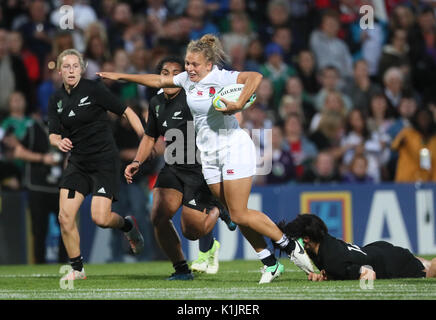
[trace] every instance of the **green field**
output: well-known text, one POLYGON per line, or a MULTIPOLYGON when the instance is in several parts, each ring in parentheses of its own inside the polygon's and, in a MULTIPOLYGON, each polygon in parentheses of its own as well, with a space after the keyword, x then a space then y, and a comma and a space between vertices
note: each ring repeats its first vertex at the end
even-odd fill
POLYGON ((395 300, 399 299, 416 300, 436 300, 436 279, 415 279, 375 280, 373 289, 362 289, 359 281, 330 281, 318 283, 308 282, 304 274, 287 260, 281 259, 286 269, 282 276, 270 284, 258 285, 260 277, 260 261, 238 261, 220 262, 220 270, 217 275, 197 274, 194 281, 166 281, 166 277, 173 271, 170 262, 129 263, 119 264, 85 265, 88 279, 75 282, 73 289, 61 289, 59 281, 61 276, 60 265, 34 265, 0 266, 0 300, 89 300, 123 299, 130 300, 319 300, 323 299, 370 300, 395 300))

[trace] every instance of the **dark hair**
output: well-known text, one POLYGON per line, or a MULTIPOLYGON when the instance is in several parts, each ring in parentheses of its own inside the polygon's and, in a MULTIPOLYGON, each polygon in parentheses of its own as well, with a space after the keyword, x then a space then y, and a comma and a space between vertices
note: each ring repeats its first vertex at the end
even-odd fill
POLYGON ((326 225, 323 220, 314 214, 308 214, 299 214, 294 220, 289 223, 282 221, 277 224, 283 233, 285 233, 288 238, 298 238, 309 237, 311 241, 318 243, 322 241, 324 237, 328 234, 328 229, 326 225))
POLYGON ((416 130, 426 138, 430 137, 436 133, 436 123, 434 120, 432 111, 428 108, 426 107, 422 107, 424 108, 418 108, 415 113, 412 117, 411 119, 411 123, 414 129, 416 130), (421 127, 418 119, 421 113, 423 113, 427 115, 427 117, 426 117, 429 121, 428 128, 423 128, 421 127))
POLYGON ((353 108, 347 115, 346 119, 345 128, 345 133, 348 134, 353 130, 353 128, 351 124, 351 119, 352 113, 356 112, 359 113, 359 114, 362 119, 363 123, 363 128, 362 135, 365 140, 369 139, 371 134, 368 128, 368 126, 366 120, 365 115, 362 110, 357 108, 353 108))
POLYGON ((180 65, 183 72, 185 69, 185 64, 182 58, 181 58, 177 56, 167 56, 160 61, 156 67, 156 73, 159 74, 160 74, 162 70, 164 65, 167 63, 176 63, 180 65))

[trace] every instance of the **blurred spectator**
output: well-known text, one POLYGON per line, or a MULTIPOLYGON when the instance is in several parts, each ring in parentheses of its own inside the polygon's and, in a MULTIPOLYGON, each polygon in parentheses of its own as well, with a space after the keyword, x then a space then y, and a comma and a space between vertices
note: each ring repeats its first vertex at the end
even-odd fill
POLYGON ((182 56, 190 38, 190 36, 192 21, 187 17, 182 16, 178 17, 170 17, 163 23, 162 27, 159 32, 155 45, 158 47, 163 47, 167 48, 169 52, 175 55, 182 56))
POLYGON ((351 98, 339 91, 337 91, 341 89, 341 77, 340 73, 336 67, 332 66, 326 66, 320 70, 319 82, 321 83, 321 88, 313 98, 315 107, 319 111, 322 109, 325 103, 326 96, 331 92, 337 92, 340 94, 344 104, 347 110, 353 109, 351 98))
POLYGON ((304 125, 305 129, 307 129, 313 117, 316 112, 316 110, 310 99, 305 92, 303 86, 302 82, 298 76, 290 76, 286 81, 284 94, 292 96, 295 100, 296 99, 299 104, 300 105, 304 115, 304 125))
POLYGON ((86 59, 87 65, 84 78, 96 80, 98 77, 95 73, 101 71, 102 64, 110 58, 109 52, 105 42, 101 37, 97 35, 93 35, 87 40, 85 53, 84 54, 84 58, 86 59))
POLYGON ((297 63, 296 68, 297 73, 303 84, 304 89, 310 96, 314 96, 320 89, 320 84, 318 80, 315 62, 315 58, 313 54, 310 50, 302 50, 298 55, 297 63))
POLYGON ((409 45, 407 43, 407 31, 404 29, 394 29, 391 36, 390 42, 383 47, 383 51, 379 62, 378 71, 379 79, 383 79, 383 76, 388 69, 392 67, 396 67, 400 68, 405 71, 410 68, 409 49, 409 45))
MULTIPOLYGON (((124 49, 118 48, 114 53, 113 57, 115 72, 124 73, 133 73, 134 69, 127 53, 124 49)), ((119 95, 120 98, 125 101, 125 100, 136 99, 137 95, 137 83, 128 82, 126 83, 121 83, 119 95)))
MULTIPOLYGON (((362 14, 349 25, 349 30, 348 43, 350 47, 350 51, 353 53, 353 60, 362 59, 368 63, 368 72, 372 79, 377 77, 379 61, 382 51, 383 44, 385 43, 387 24, 379 21, 376 10, 377 10, 373 1, 366 0, 364 1, 360 1, 360 6, 369 5, 374 8, 374 18, 372 22, 372 27, 364 29, 361 26, 362 14)), ((359 6, 355 12, 359 13, 359 6)))
MULTIPOLYGON (((271 42, 276 28, 285 26, 289 26, 290 22, 290 10, 289 1, 285 0, 272 0, 268 1, 266 11, 267 21, 261 25, 258 31, 261 40, 264 44, 271 42)), ((264 14, 264 12, 261 13, 264 14)))
POLYGON ((383 81, 384 91, 388 104, 388 115, 392 117, 398 117, 398 107, 402 97, 404 93, 404 76, 402 72, 398 67, 392 67, 387 70, 383 76, 383 81))
POLYGON ((334 11, 326 11, 322 17, 320 29, 312 31, 310 38, 310 48, 314 54, 316 59, 316 64, 319 70, 320 70, 327 66, 334 66, 340 73, 343 78, 346 79, 352 76, 352 58, 349 50, 345 42, 338 37, 339 26, 338 14, 334 11))
POLYGON ((147 0, 147 4, 146 15, 149 16, 153 16, 155 17, 162 23, 166 20, 169 13, 167 8, 165 4, 165 0, 147 0))
POLYGON ((282 121, 286 119, 288 115, 293 114, 299 115, 298 116, 303 126, 304 130, 305 131, 306 131, 307 121, 306 123, 305 117, 301 103, 301 101, 288 94, 284 95, 283 94, 280 104, 278 112, 279 112, 279 117, 280 121, 282 121))
POLYGON ((435 91, 427 84, 436 82, 436 24, 435 13, 432 8, 427 7, 418 12, 418 24, 411 30, 409 38, 410 52, 412 73, 412 77, 415 89, 426 98, 430 98, 434 99, 436 95, 435 91))
POLYGON ((399 155, 396 171, 395 182, 423 182, 436 181, 436 126, 430 110, 424 108, 418 109, 412 119, 412 126, 404 128, 396 137, 391 146, 393 149, 398 151, 399 155), (423 152, 424 148, 428 149, 423 152))
POLYGON ((115 5, 111 14, 111 18, 108 22, 106 29, 109 36, 109 46, 111 53, 115 52, 116 49, 125 47, 123 37, 125 31, 132 23, 132 15, 131 8, 128 3, 120 2, 115 5))
POLYGON ((234 13, 230 16, 231 28, 228 32, 222 34, 221 38, 224 51, 229 54, 235 46, 239 45, 244 47, 244 48, 248 46, 251 41, 255 38, 255 34, 252 31, 249 23, 249 19, 247 13, 234 13))
MULTIPOLYGON (((387 110, 387 104, 386 97, 381 93, 375 93, 371 98, 369 104, 369 112, 367 116, 367 121, 368 127, 370 131, 376 133, 381 136, 385 137, 389 133, 387 133, 389 129, 392 125, 394 120, 388 115, 387 110)), ((389 139, 389 135, 388 137, 385 139, 389 139)))
POLYGON ((280 26, 275 29, 272 38, 272 42, 276 43, 281 46, 283 52, 284 62, 289 65, 293 64, 295 60, 295 57, 298 53, 293 41, 292 32, 290 28, 286 26, 280 26))
POLYGON ((261 66, 265 61, 264 57, 263 46, 260 40, 256 38, 249 43, 249 44, 247 48, 246 55, 246 61, 247 71, 255 71, 260 72, 260 68, 261 66))
POLYGON ((74 29, 72 30, 72 34, 74 41, 74 47, 81 52, 85 52, 86 44, 84 37, 84 33, 90 24, 96 21, 97 17, 96 13, 92 7, 82 1, 74 0, 62 0, 58 7, 54 10, 52 12, 50 16, 50 21, 54 26, 59 27, 62 16, 60 9, 61 6, 66 5, 73 7, 74 17, 74 29))
POLYGON ((272 148, 272 153, 269 155, 265 155, 265 161, 271 161, 271 171, 265 178, 265 183, 269 185, 272 184, 280 184, 287 183, 291 181, 295 180, 295 169, 291 152, 289 151, 289 147, 284 139, 283 134, 283 128, 279 125, 274 125, 271 130, 272 148))
POLYGON ((302 176, 299 181, 303 183, 310 183, 314 184, 327 183, 336 183, 341 181, 341 177, 338 172, 337 166, 334 157, 328 152, 323 151, 319 153, 313 161, 311 166, 307 168, 302 176))
POLYGON ((58 27, 61 17, 60 7, 67 5, 72 7, 74 12, 74 28, 79 29, 82 33, 87 29, 90 24, 96 21, 97 17, 96 13, 93 8, 93 7, 89 5, 85 2, 76 0, 61 0, 59 6, 53 10, 50 16, 50 21, 53 25, 58 27))
POLYGON ((289 76, 292 76, 296 74, 296 72, 294 68, 286 64, 283 60, 283 50, 278 44, 271 42, 266 46, 265 50, 265 54, 267 59, 266 63, 261 66, 260 71, 264 77, 270 79, 273 85, 273 108, 277 113, 278 109, 281 97, 284 91, 286 80, 289 76))
POLYGON ((289 145, 293 160, 293 162, 296 167, 296 175, 297 179, 301 177, 304 171, 304 167, 308 165, 315 156, 316 156, 317 152, 316 146, 307 138, 304 132, 302 124, 300 118, 297 114, 289 114, 285 120, 284 125, 284 135, 286 140, 289 145))
POLYGON ((195 40, 199 39, 204 35, 210 33, 214 34, 218 36, 219 34, 219 30, 217 26, 209 19, 206 5, 205 0, 189 0, 185 12, 186 16, 192 21, 192 28, 190 34, 190 40, 195 40))
POLYGON ((317 130, 322 116, 326 112, 330 112, 332 111, 337 113, 344 117, 347 113, 347 109, 344 102, 343 95, 338 91, 332 91, 328 92, 324 100, 324 104, 320 111, 315 114, 312 118, 309 129, 309 132, 313 132, 317 130))
MULTIPOLYGON (((389 141, 392 142, 401 131, 403 128, 411 126, 411 119, 416 112, 418 108, 416 100, 411 96, 403 96, 398 107, 399 117, 394 120, 394 121, 388 129, 387 133, 389 136, 389 141)), ((387 166, 390 180, 394 180, 396 169, 398 158, 398 152, 395 150, 391 150, 391 154, 387 166)))
POLYGON ((36 113, 40 114, 41 118, 47 121, 48 102, 50 97, 62 84, 62 79, 58 71, 54 67, 48 70, 48 74, 49 76, 43 80, 40 84, 37 89, 37 108, 36 113))
POLYGON ((364 60, 359 60, 354 63, 353 74, 353 79, 345 85, 344 91, 349 98, 351 99, 353 108, 357 108, 363 111, 364 115, 368 115, 370 103, 371 98, 374 94, 382 91, 381 87, 370 80, 369 74, 368 63, 364 60))
POLYGON ((391 140, 394 140, 400 131, 404 128, 410 126, 410 121, 413 116, 418 108, 417 101, 413 97, 409 96, 403 96, 400 101, 398 108, 399 116, 392 124, 387 131, 390 136, 391 140))
POLYGON ((256 103, 265 107, 270 111, 273 111, 272 107, 273 99, 273 87, 272 82, 270 79, 266 78, 262 78, 262 79, 256 91, 256 103))
POLYGON ((252 15, 247 7, 247 3, 246 0, 228 0, 228 13, 220 16, 217 22, 219 29, 221 33, 225 33, 230 32, 231 28, 231 17, 235 14, 248 14, 249 26, 250 30, 255 31, 257 30, 257 27, 252 19, 251 20, 252 15))
POLYGON ((309 137, 310 139, 315 145, 319 151, 327 151, 331 152, 335 159, 338 160, 342 157, 341 146, 341 140, 344 133, 345 119, 344 115, 335 111, 329 111, 322 113, 318 127, 309 137))
POLYGON ((8 112, 8 103, 10 95, 15 91, 20 91, 26 95, 27 104, 30 102, 30 86, 25 67, 20 57, 10 55, 7 49, 7 40, 8 32, 4 29, 0 29, 0 101, 0 120, 5 117, 8 112))
POLYGON ((34 0, 29 3, 29 20, 18 28, 23 37, 24 41, 24 46, 36 55, 38 59, 41 68, 43 68, 43 64, 47 55, 50 53, 52 44, 53 35, 55 31, 55 27, 49 20, 47 16, 48 14, 48 7, 44 0, 34 0))
POLYGON ((19 57, 22 61, 25 67, 27 72, 27 76, 29 80, 32 85, 32 90, 34 90, 36 84, 40 79, 41 75, 40 71, 40 67, 38 59, 31 51, 23 46, 23 39, 21 33, 17 31, 11 31, 8 35, 8 45, 9 53, 14 56, 19 57))
MULTIPOLYGON (((149 52, 146 49, 142 48, 138 48, 134 50, 130 56, 130 59, 132 63, 132 67, 133 67, 132 73, 139 74, 143 74, 148 73, 147 66, 147 61, 149 56, 149 52)), ((137 97, 141 102, 145 102, 146 101, 148 96, 147 91, 148 87, 141 85, 137 85, 136 87, 137 93, 137 97)))
POLYGON ((349 170, 343 175, 342 181, 346 183, 373 183, 374 181, 372 177, 367 174, 368 166, 368 161, 366 157, 362 154, 356 154, 351 161, 349 166, 349 170))
MULTIPOLYGON (((24 185, 28 191, 27 196, 31 220, 31 230, 33 237, 33 258, 35 263, 39 264, 46 263, 46 239, 48 234, 49 224, 49 218, 51 214, 58 215, 59 209, 59 193, 58 184, 61 176, 63 157, 60 153, 51 151, 46 127, 40 118, 33 118, 27 123, 26 132, 24 137, 20 142, 16 141, 10 145, 14 150, 14 158, 25 161, 25 168, 23 177, 24 185)), ((62 263, 67 262, 68 259, 66 251, 61 238, 59 240, 57 262, 62 263)))
POLYGON ((412 29, 415 25, 415 20, 416 20, 412 10, 407 5, 403 4, 399 4, 394 7, 392 12, 390 15, 389 25, 391 30, 394 30, 398 28, 402 28, 408 31, 412 29))
POLYGON ((27 127, 31 125, 31 119, 26 114, 26 101, 24 96, 21 92, 15 91, 10 95, 9 100, 9 113, 7 117, 1 122, 1 127, 7 132, 11 127, 14 135, 17 139, 21 141, 24 137, 27 131, 27 127))
POLYGON ((374 182, 380 182, 381 180, 382 171, 389 158, 389 149, 385 142, 376 134, 369 131, 364 117, 362 113, 359 109, 353 109, 348 115, 345 130, 345 135, 341 141, 341 145, 343 148, 343 164, 348 166, 355 155, 356 154, 364 154, 368 160, 368 173, 374 180, 374 182))

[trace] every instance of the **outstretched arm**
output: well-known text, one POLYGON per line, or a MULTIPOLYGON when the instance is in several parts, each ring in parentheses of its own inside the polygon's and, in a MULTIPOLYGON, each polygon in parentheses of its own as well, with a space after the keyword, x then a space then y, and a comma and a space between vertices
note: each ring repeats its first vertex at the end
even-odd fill
POLYGON ((175 87, 172 76, 167 76, 155 74, 128 74, 124 73, 104 72, 97 72, 96 74, 101 77, 104 78, 117 81, 118 80, 123 80, 140 84, 149 87, 160 88, 175 87))

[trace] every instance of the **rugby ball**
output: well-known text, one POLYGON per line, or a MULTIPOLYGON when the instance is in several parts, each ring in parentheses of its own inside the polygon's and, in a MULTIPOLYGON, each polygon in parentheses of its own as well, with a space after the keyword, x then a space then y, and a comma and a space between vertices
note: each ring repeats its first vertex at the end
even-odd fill
MULTIPOLYGON (((224 87, 220 90, 214 95, 212 103, 215 109, 222 109, 226 108, 226 107, 225 103, 221 101, 221 98, 223 98, 227 100, 227 101, 236 102, 238 99, 244 87, 244 84, 231 84, 233 85, 228 85, 224 87)), ((256 99, 256 95, 254 92, 253 94, 246 103, 243 108, 243 109, 247 109, 248 108, 253 104, 256 99)))

